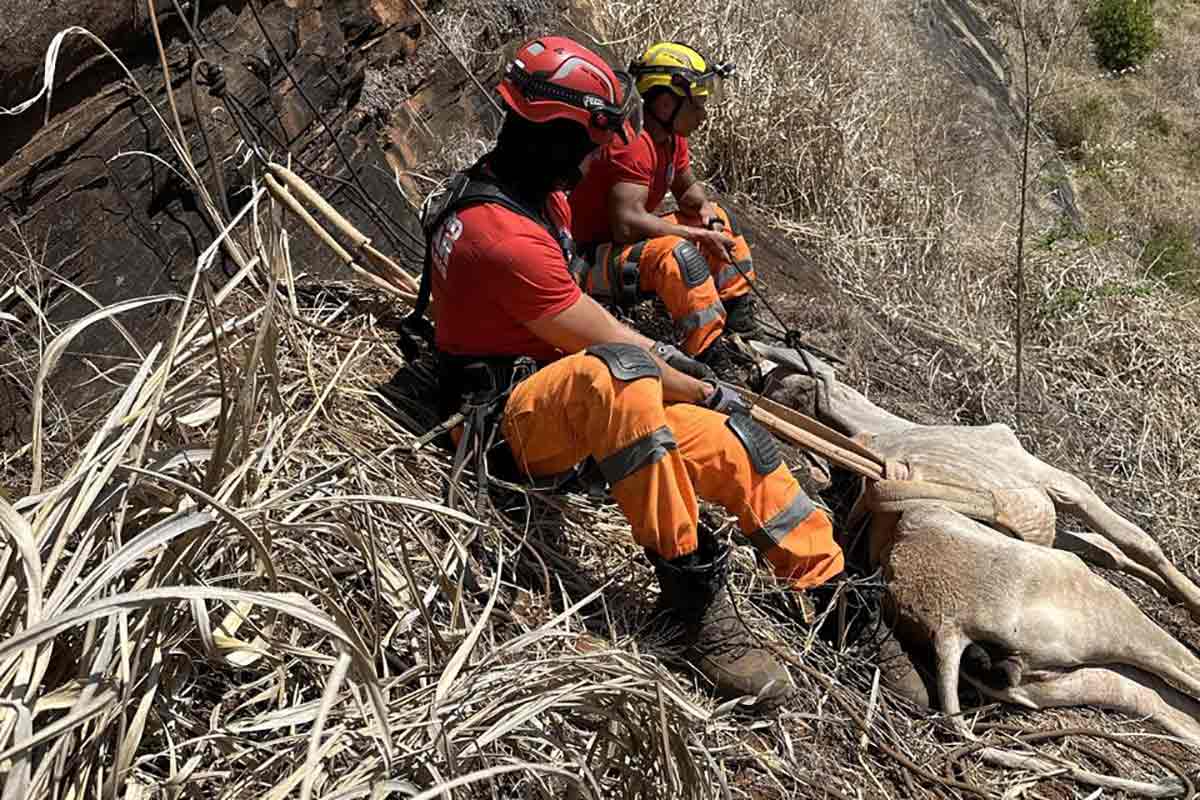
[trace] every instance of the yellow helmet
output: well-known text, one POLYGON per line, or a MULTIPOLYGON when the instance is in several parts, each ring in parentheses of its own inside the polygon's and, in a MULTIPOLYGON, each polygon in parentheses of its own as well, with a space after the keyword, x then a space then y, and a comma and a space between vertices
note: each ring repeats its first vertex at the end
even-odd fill
POLYGON ((664 87, 680 97, 690 98, 696 96, 707 97, 711 100, 716 100, 721 91, 723 79, 735 74, 734 64, 714 64, 710 66, 699 52, 689 46, 675 42, 663 41, 651 45, 630 65, 629 72, 635 78, 638 92, 643 96, 656 87, 664 87))

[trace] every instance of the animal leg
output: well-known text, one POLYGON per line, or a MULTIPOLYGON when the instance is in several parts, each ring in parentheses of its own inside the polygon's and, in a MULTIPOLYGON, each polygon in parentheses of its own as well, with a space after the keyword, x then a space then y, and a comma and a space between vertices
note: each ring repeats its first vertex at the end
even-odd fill
MULTIPOLYGON (((935 647, 938 675, 938 686, 943 709, 951 726, 966 738, 976 740, 963 719, 957 693, 961 657, 969 642, 957 631, 943 632, 936 636, 935 647)), ((1173 797, 1182 790, 1177 780, 1157 784, 1103 775, 1069 765, 1065 770, 1068 777, 1081 784, 1126 792, 1131 795, 1150 797, 1173 797)), ((1036 755, 1005 750, 993 747, 984 747, 978 753, 985 763, 1005 768, 1045 773, 1059 774, 1065 769, 1062 764, 1036 755)))
POLYGON ((1024 565, 1029 575, 1036 575, 1041 588, 1036 594, 1024 600, 1018 629, 1012 632, 997 627, 990 632, 998 641, 1013 651, 1027 654, 1030 668, 1070 668, 1083 665, 1103 665, 1124 664, 1157 676, 1196 698, 1200 698, 1200 659, 1147 616, 1128 595, 1093 572, 1076 556, 1041 548, 1032 548, 1026 552, 1035 558, 1024 565))
POLYGON ((1147 717, 1172 735, 1200 747, 1200 702, 1178 691, 1154 675, 1123 665, 1114 665, 1107 667, 1084 667, 1067 671, 1039 671, 1025 674, 1020 685, 1002 689, 979 684, 980 691, 993 698, 1036 709, 1069 706, 1093 705, 1118 711, 1133 717, 1147 717))
POLYGON ((1045 488, 1059 510, 1078 515, 1091 527, 1113 543, 1136 563, 1159 575, 1176 596, 1187 606, 1193 619, 1200 621, 1200 588, 1169 561, 1157 543, 1141 528, 1122 517, 1106 505, 1085 482, 1059 470, 1053 470, 1052 479, 1045 488))
POLYGON ((1091 565, 1119 571, 1139 579, 1161 594, 1177 601, 1184 599, 1156 573, 1144 566, 1135 562, 1119 550, 1113 543, 1096 533, 1057 531, 1053 544, 1054 548, 1073 553, 1091 565))
POLYGON ((970 642, 957 630, 949 630, 944 628, 935 634, 934 646, 938 691, 940 706, 952 727, 966 737, 974 738, 961 716, 961 708, 958 693, 962 654, 970 642))

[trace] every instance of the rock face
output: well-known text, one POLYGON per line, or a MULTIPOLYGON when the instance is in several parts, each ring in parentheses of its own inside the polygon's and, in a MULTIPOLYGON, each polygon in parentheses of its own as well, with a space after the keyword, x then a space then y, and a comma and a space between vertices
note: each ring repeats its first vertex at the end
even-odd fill
MULTIPOLYGON (((248 200, 248 138, 274 158, 293 157, 293 166, 386 253, 416 271, 422 247, 413 209, 395 185, 414 198, 430 188, 393 170, 416 169, 458 131, 495 130, 499 113, 428 29, 412 0, 0 0, 0 107, 13 108, 42 87, 46 48, 59 30, 77 24, 97 34, 116 51, 163 118, 174 125, 149 10, 152 2, 165 48, 173 97, 195 167, 226 218, 248 200), (224 86, 213 87, 206 63, 220 67, 224 86)), ((41 299, 53 322, 75 319, 99 306, 139 296, 180 291, 190 279, 196 258, 213 240, 217 224, 203 209, 193 188, 170 169, 179 165, 160 122, 118 66, 85 37, 70 36, 60 52, 49 119, 43 104, 0 120, 0 312, 29 321, 32 310, 5 290, 23 258, 45 266, 41 299)), ((477 54, 530 31, 574 35, 594 27, 592 0, 532 0, 517 5, 539 11, 512 15, 506 4, 477 26, 487 41, 471 44, 477 54)), ((93 380, 97 371, 130 352, 122 337, 96 325, 75 341, 49 381, 49 390, 75 409, 111 383, 93 380)), ((774 295, 812 296, 830 290, 798 254, 750 214, 739 215, 756 252, 756 265, 774 295)), ((13 450, 27 442, 32 376, 0 367, 0 446, 13 450)), ((348 277, 326 249, 300 224, 289 224, 290 250, 297 269, 316 275, 348 277)), ((164 304, 127 312, 119 320, 143 344, 161 336, 172 308, 164 304)), ((483 86, 495 84, 500 63, 477 57, 470 67, 483 86)), ((220 260, 207 275, 216 283, 233 270, 233 264, 220 260)))
MULTIPOLYGON (((232 214, 247 200, 244 138, 256 139, 275 158, 291 152, 295 167, 358 226, 403 262, 416 262, 413 219, 378 143, 385 140, 380 104, 363 102, 364 78, 369 69, 392 66, 412 57, 423 41, 420 18, 407 0, 286 0, 250 5, 244 0, 155 0, 175 101, 191 155, 210 192, 232 214), (220 67, 225 87, 213 93, 205 66, 193 68, 200 59, 220 67), (229 110, 245 121, 240 130, 229 110)), ((48 122, 43 103, 0 123, 0 258, 27 253, 62 278, 84 288, 101 304, 142 295, 174 291, 188 278, 198 254, 214 240, 215 224, 200 208, 193 189, 147 152, 178 166, 160 124, 115 63, 84 37, 70 36, 62 48, 48 122)), ((11 108, 40 89, 46 48, 57 31, 74 24, 89 28, 116 50, 166 120, 171 121, 165 83, 144 0, 0 0, 0 106, 11 108)), ((96 363, 124 347, 120 340, 98 330, 76 342, 51 384, 72 387, 95 373, 80 358, 87 355, 96 363)), ((0 372, 0 442, 9 447, 28 439, 21 420, 28 408, 29 387, 0 372)), ((308 273, 342 274, 315 239, 293 224, 292 256, 308 273)), ((94 306, 63 283, 46 285, 55 320, 74 319, 94 306)), ((136 337, 159 333, 155 309, 121 318, 136 337)), ((31 311, 12 297, 0 303, 0 311, 26 319, 31 311)), ((216 281, 233 266, 225 262, 212 271, 216 281)), ((0 279, 12 275, 13 265, 0 263, 0 279)), ((73 405, 86 398, 72 393, 73 405)))
MULTIPOLYGON (((971 0, 923 0, 913 6, 913 13, 923 41, 931 56, 944 64, 957 75, 960 88, 970 90, 960 98, 962 104, 961 113, 990 138, 1010 150, 1019 153, 1022 137, 1022 122, 1024 118, 1024 97, 1013 84, 1014 69, 1004 49, 997 43, 995 31, 971 0)), ((1056 216, 1066 214, 1077 224, 1083 223, 1069 176, 1070 171, 1054 153, 1052 140, 1036 127, 1032 130, 1034 142, 1048 145, 1047 156, 1037 159, 1055 187, 1045 197, 1049 210, 1056 216)), ((1035 195, 1035 202, 1042 200, 1035 195)))

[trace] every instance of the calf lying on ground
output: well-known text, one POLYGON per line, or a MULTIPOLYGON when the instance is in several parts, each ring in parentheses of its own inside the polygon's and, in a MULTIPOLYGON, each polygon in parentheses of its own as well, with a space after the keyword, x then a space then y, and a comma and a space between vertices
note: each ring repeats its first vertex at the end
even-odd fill
POLYGON ((1172 734, 1200 746, 1200 670, 1200 659, 1144 615, 1124 593, 1091 571, 1077 556, 1011 539, 953 511, 931 504, 902 514, 887 542, 877 545, 887 587, 888 616, 900 641, 932 644, 938 700, 946 714, 959 714, 958 690, 962 657, 968 645, 978 643, 991 655, 992 668, 987 675, 964 675, 989 696, 1033 708, 1067 705, 1096 705, 1150 718, 1172 734))
MULTIPOLYGON (((1129 597, 1087 568, 1079 556, 1049 547, 1068 548, 1096 563, 1128 571, 1168 595, 1186 602, 1196 617, 1200 590, 1170 563, 1149 535, 1108 508, 1085 483, 1040 461, 1024 451, 1010 429, 1001 425, 979 427, 921 426, 887 413, 829 376, 819 383, 801 375, 784 380, 783 399, 858 437, 908 479, 877 481, 861 497, 855 512, 870 515, 870 561, 882 567, 887 588, 886 614, 906 652, 928 652, 933 665, 933 685, 924 687, 907 659, 893 659, 883 670, 891 685, 917 702, 940 705, 953 726, 969 736, 958 698, 960 677, 974 684, 987 696, 1031 708, 1093 704, 1150 719, 1171 734, 1200 748, 1200 659, 1142 613, 1129 597), (1056 532, 1056 510, 1076 512, 1104 536, 1056 532)), ((1068 774, 1083 782, 1149 796, 1171 796, 1181 788, 1173 784, 1149 784, 1072 769, 1068 774)), ((1039 770, 1056 767, 1040 757, 987 748, 980 752, 990 763, 1039 770)))
POLYGON ((1086 482, 1047 464, 1025 451, 1010 428, 1001 424, 981 426, 929 426, 916 424, 883 410, 833 377, 832 370, 814 359, 803 362, 794 350, 753 343, 753 349, 775 365, 772 396, 867 444, 885 460, 901 467, 906 479, 875 482, 864 500, 864 511, 896 513, 933 501, 978 519, 1027 542, 1069 550, 1095 565, 1131 573, 1171 599, 1184 603, 1195 620, 1200 621, 1200 588, 1170 562, 1157 543, 1143 530, 1108 507, 1086 482), (1075 515, 1096 533, 1056 530, 1056 512, 1075 515), (811 368, 817 375, 794 374, 811 368))
MULTIPOLYGON (((961 676, 987 696, 1034 709, 1082 705, 1097 706, 1147 718, 1171 734, 1200 748, 1200 659, 1144 615, 1125 594, 1091 571, 1077 556, 1009 538, 954 511, 930 503, 904 512, 891 529, 874 528, 886 541, 874 543, 887 587, 884 615, 906 652, 929 653, 933 665, 932 687, 923 686, 907 659, 893 659, 885 670, 891 686, 918 703, 940 706, 953 727, 971 736, 962 715, 958 691, 961 676), (969 649, 988 655, 982 670, 978 658, 963 658, 969 649)), ((1168 797, 1183 790, 1175 783, 1152 784, 1096 774, 1074 767, 1067 774, 1080 782, 1146 796, 1168 797)), ((1060 767, 1039 757, 985 747, 981 757, 995 765, 1050 772, 1060 767)))

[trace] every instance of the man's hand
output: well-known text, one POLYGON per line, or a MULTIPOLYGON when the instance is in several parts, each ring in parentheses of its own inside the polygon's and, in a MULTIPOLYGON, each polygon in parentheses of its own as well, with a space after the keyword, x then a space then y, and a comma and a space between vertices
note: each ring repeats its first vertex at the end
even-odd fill
POLYGON ((671 367, 691 377, 712 383, 717 382, 717 377, 710 367, 686 355, 675 346, 661 342, 655 342, 653 352, 671 367))
POLYGON ((732 260, 735 243, 734 238, 723 230, 711 230, 700 228, 691 228, 689 238, 709 257, 724 262, 728 262, 732 260))
POLYGON ((710 200, 705 200, 699 210, 698 215, 706 227, 713 230, 724 231, 725 227, 724 222, 720 215, 716 204, 710 200))
POLYGON ((718 412, 729 415, 740 412, 745 413, 750 413, 750 406, 742 396, 737 392, 720 383, 715 383, 712 391, 701 404, 705 407, 718 412))

